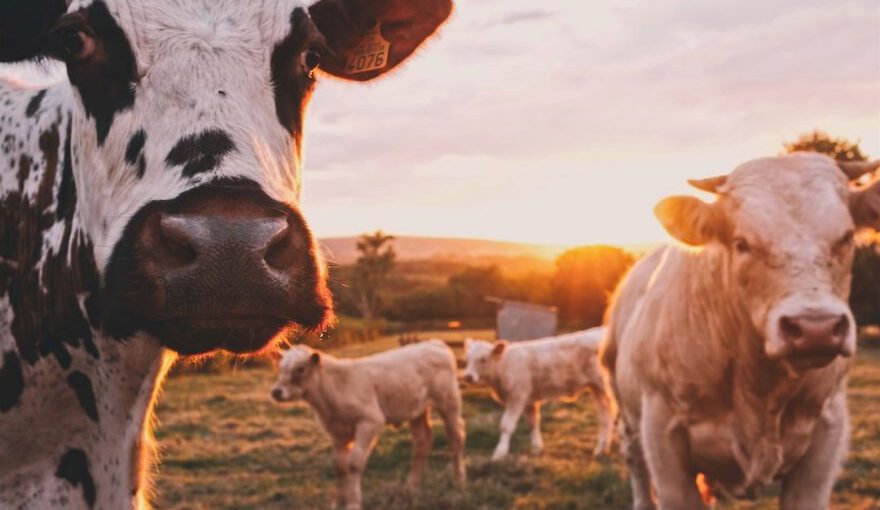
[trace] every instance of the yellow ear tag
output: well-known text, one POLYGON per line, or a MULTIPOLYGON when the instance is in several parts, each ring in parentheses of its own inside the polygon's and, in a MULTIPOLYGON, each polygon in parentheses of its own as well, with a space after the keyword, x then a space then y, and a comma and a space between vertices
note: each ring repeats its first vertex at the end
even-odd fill
POLYGON ((380 24, 378 23, 373 27, 353 50, 346 66, 347 73, 352 74, 362 73, 385 68, 387 66, 390 43, 381 36, 380 29, 380 24))

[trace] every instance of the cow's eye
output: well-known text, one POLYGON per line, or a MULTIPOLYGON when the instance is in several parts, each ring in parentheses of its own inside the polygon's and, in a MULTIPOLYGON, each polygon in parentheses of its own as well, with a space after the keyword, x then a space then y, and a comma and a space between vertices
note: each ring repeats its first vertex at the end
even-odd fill
POLYGON ((96 47, 96 43, 94 37, 86 30, 81 26, 74 25, 59 28, 53 35, 56 56, 67 62, 84 60, 90 57, 94 54, 96 47))
POLYGON ((302 59, 302 63, 303 67, 311 79, 314 72, 319 66, 321 62, 321 53, 316 49, 309 49, 303 54, 302 59))
POLYGON ((741 237, 735 237, 733 240, 733 246, 737 253, 742 254, 747 254, 751 252, 751 247, 745 239, 741 237))

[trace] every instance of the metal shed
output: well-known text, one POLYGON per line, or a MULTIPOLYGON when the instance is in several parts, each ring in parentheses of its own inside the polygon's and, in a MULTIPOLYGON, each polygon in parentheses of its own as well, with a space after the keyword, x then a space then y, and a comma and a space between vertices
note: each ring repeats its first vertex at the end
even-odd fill
POLYGON ((491 297, 486 297, 487 300, 498 305, 496 317, 496 338, 512 341, 518 341, 535 339, 556 335, 558 326, 557 309, 558 308, 530 303, 514 301, 491 297))

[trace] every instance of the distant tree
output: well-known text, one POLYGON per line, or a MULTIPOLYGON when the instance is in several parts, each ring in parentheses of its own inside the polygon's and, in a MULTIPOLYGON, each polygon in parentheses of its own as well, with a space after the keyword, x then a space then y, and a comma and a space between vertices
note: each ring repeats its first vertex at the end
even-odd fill
POLYGON ((386 234, 379 230, 372 234, 362 234, 357 243, 357 249, 360 254, 353 268, 351 279, 352 289, 357 299, 357 305, 362 317, 369 320, 374 318, 381 304, 381 295, 383 286, 395 264, 396 254, 391 243, 395 237, 386 234))
POLYGON ((635 260, 633 255, 617 247, 598 245, 575 248, 567 251, 556 259, 556 269, 552 279, 552 303, 558 307, 561 324, 572 327, 591 327, 601 324, 609 297, 622 277, 635 260))
POLYGON ((485 300, 486 296, 494 296, 502 293, 506 282, 498 266, 491 265, 482 267, 468 267, 450 277, 448 283, 453 297, 457 317, 464 318, 480 318, 491 317, 495 312, 495 305, 485 300))
POLYGON ((817 152, 828 155, 837 160, 844 161, 864 161, 868 159, 861 151, 858 142, 851 142, 843 138, 836 138, 820 130, 816 130, 802 135, 793 142, 784 143, 785 152, 789 153, 799 151, 810 151, 817 152))

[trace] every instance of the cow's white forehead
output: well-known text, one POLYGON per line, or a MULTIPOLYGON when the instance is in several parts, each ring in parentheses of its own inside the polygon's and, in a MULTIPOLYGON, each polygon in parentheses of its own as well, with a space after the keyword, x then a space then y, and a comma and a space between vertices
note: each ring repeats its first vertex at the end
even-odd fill
POLYGON ((286 352, 281 361, 280 366, 283 370, 290 370, 305 362, 311 355, 313 351, 307 347, 301 346, 293 346, 286 352))
MULTIPOLYGON (((85 139, 80 157, 88 163, 89 175, 78 175, 84 193, 102 196, 83 196, 81 211, 84 226, 95 241, 97 261, 103 268, 129 219, 147 202, 174 198, 186 190, 218 178, 248 179, 257 183, 270 198, 295 206, 299 199, 301 182, 299 146, 277 118, 270 59, 276 45, 290 34, 292 12, 311 3, 300 0, 102 0, 124 33, 135 56, 138 78, 134 106, 115 115, 108 138, 103 145, 85 139), (185 136, 216 129, 229 136, 236 147, 215 170, 186 180, 164 162, 171 149, 185 136), (146 173, 139 180, 118 168, 133 133, 141 130, 146 133, 146 173)), ((93 5, 98 0, 73 0, 69 12, 93 5)), ((81 118, 77 133, 91 133, 88 119, 81 118)))
POLYGON ((736 208, 735 219, 739 227, 753 226, 762 230, 770 237, 778 237, 784 233, 797 233, 800 237, 813 236, 840 235, 841 231, 852 224, 847 205, 848 189, 847 179, 830 158, 816 154, 804 153, 754 160, 737 167, 730 175, 722 191, 736 208))

